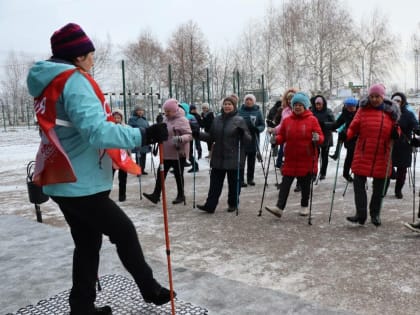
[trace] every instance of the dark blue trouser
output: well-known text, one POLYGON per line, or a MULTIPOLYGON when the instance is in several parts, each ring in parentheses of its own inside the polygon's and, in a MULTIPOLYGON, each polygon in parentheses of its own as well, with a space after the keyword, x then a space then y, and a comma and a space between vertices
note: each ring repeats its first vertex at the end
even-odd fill
POLYGON ((96 291, 95 286, 98 274, 99 254, 102 243, 102 235, 107 235, 112 243, 116 245, 117 252, 121 261, 126 269, 133 277, 142 294, 150 294, 160 286, 154 278, 152 270, 146 262, 141 247, 134 224, 118 205, 109 198, 109 190, 97 194, 81 197, 51 197, 59 206, 69 226, 75 246, 73 257, 73 284, 70 295, 69 301, 72 315, 87 314, 93 314, 96 291))
POLYGON ((224 180, 227 173, 228 185, 228 203, 229 207, 237 208, 238 204, 239 194, 240 196, 241 187, 238 181, 238 170, 234 170, 216 169, 212 168, 210 176, 210 185, 208 195, 206 202, 204 206, 209 209, 215 210, 218 204, 219 198, 222 192, 224 180))

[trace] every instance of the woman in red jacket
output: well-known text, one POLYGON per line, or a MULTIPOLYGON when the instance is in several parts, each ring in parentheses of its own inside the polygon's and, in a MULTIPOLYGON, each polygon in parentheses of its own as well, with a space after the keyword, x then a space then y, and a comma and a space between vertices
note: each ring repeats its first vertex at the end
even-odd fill
POLYGON ((381 225, 380 214, 381 206, 386 186, 385 183, 391 174, 391 148, 393 143, 392 139, 399 139, 397 122, 400 115, 400 110, 397 104, 385 98, 385 87, 381 84, 374 84, 369 88, 368 97, 360 102, 360 107, 347 131, 347 141, 358 134, 352 165, 351 167, 354 175, 354 195, 356 207, 356 214, 347 218, 348 222, 364 224, 367 218, 367 195, 365 187, 367 177, 373 177, 373 190, 369 206, 371 221, 375 226, 381 225))
POLYGON ((323 143, 324 137, 317 119, 309 109, 310 105, 310 101, 307 95, 301 92, 297 92, 292 98, 291 103, 293 110, 292 114, 283 121, 278 134, 271 137, 271 144, 276 145, 286 143, 284 154, 285 159, 282 168, 282 181, 280 188, 278 200, 276 206, 266 206, 265 209, 276 216, 281 217, 286 204, 292 182, 296 177, 301 189, 301 206, 300 215, 305 216, 309 214, 308 207, 310 191, 310 184, 313 177, 317 172, 318 151, 316 149, 318 145, 323 143))

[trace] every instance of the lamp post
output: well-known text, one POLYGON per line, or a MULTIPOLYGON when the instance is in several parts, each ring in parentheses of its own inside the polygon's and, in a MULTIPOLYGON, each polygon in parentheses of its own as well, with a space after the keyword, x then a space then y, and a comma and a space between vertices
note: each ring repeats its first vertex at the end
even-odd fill
POLYGON ((362 56, 362 85, 363 93, 365 90, 365 55, 370 45, 371 46, 374 42, 376 40, 373 40, 369 42, 364 46, 364 48, 362 56))

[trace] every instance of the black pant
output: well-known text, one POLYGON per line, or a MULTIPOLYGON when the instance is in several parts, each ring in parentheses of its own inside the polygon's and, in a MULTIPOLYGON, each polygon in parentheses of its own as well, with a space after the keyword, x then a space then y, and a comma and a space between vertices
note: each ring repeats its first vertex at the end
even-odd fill
MULTIPOLYGON (((252 182, 254 179, 255 166, 256 158, 256 153, 255 151, 253 152, 245 152, 245 158, 247 166, 247 182, 252 182)), ((240 174, 240 178, 241 182, 244 182, 244 169, 241 169, 240 174)))
POLYGON ((350 170, 354 154, 354 146, 350 146, 345 149, 347 150, 343 167, 343 176, 349 176, 350 174, 350 170))
MULTIPOLYGON (((184 167, 186 159, 186 158, 181 156, 179 160, 164 160, 164 175, 165 179, 171 167, 173 168, 177 187, 177 197, 181 197, 180 198, 184 197, 184 179, 183 175, 184 171, 184 167)), ((159 173, 158 175, 153 194, 157 195, 155 196, 160 196, 161 190, 161 181, 159 173)))
MULTIPOLYGON (((366 220, 367 216, 367 199, 366 186, 367 177, 365 176, 355 175, 353 183, 354 189, 354 196, 356 207, 356 214, 361 220, 366 220)), ((384 193, 385 178, 373 178, 373 183, 371 199, 369 205, 369 213, 371 217, 380 215, 382 200, 384 193)), ((389 178, 388 181, 389 184, 389 178)))
POLYGON ((320 170, 320 174, 321 176, 325 176, 327 171, 328 163, 329 146, 320 146, 319 149, 321 161, 320 170))
POLYGON ((144 153, 136 152, 136 162, 141 168, 142 172, 146 171, 145 170, 146 165, 146 161, 147 153, 144 153))
POLYGON ((115 244, 120 259, 126 269, 133 277, 142 294, 150 294, 160 286, 154 278, 152 270, 145 260, 135 227, 128 217, 109 197, 109 190, 97 194, 81 197, 51 197, 59 206, 69 226, 75 246, 73 257, 73 284, 69 299, 71 314, 89 314, 93 313, 96 294, 95 286, 98 274, 99 254, 102 243, 102 235, 107 235, 111 243, 115 244))
MULTIPOLYGON (((277 203, 277 207, 284 210, 286 205, 291 186, 295 177, 293 176, 283 176, 280 186, 279 194, 277 203)), ((307 207, 309 203, 310 190, 310 186, 313 176, 310 174, 302 177, 297 177, 297 182, 301 188, 301 207, 307 207)))
MULTIPOLYGON (((127 174, 124 170, 123 172, 120 168, 120 170, 118 170, 118 174, 119 190, 119 195, 122 196, 122 195, 125 196, 126 192, 127 174)), ((114 175, 116 170, 114 168, 113 171, 113 175, 114 175)))
POLYGON ((238 208, 238 200, 240 195, 241 187, 238 181, 238 170, 234 170, 216 169, 212 168, 210 175, 210 185, 208 195, 206 202, 204 206, 209 209, 214 210, 216 209, 220 196, 222 192, 224 180, 227 173, 228 185, 228 203, 229 207, 238 208))

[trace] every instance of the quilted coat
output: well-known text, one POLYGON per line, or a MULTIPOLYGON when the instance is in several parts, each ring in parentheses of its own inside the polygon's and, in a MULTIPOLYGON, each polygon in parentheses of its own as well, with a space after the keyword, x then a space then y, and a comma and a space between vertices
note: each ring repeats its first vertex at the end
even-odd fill
POLYGON ((278 144, 286 143, 284 155, 285 157, 284 163, 282 169, 282 175, 289 176, 301 177, 310 174, 317 174, 318 170, 318 151, 312 141, 312 133, 315 132, 319 134, 319 140, 318 144, 322 144, 325 139, 317 119, 310 110, 305 110, 302 114, 298 115, 294 113, 285 119, 281 125, 280 131, 276 136, 277 145, 278 144))

